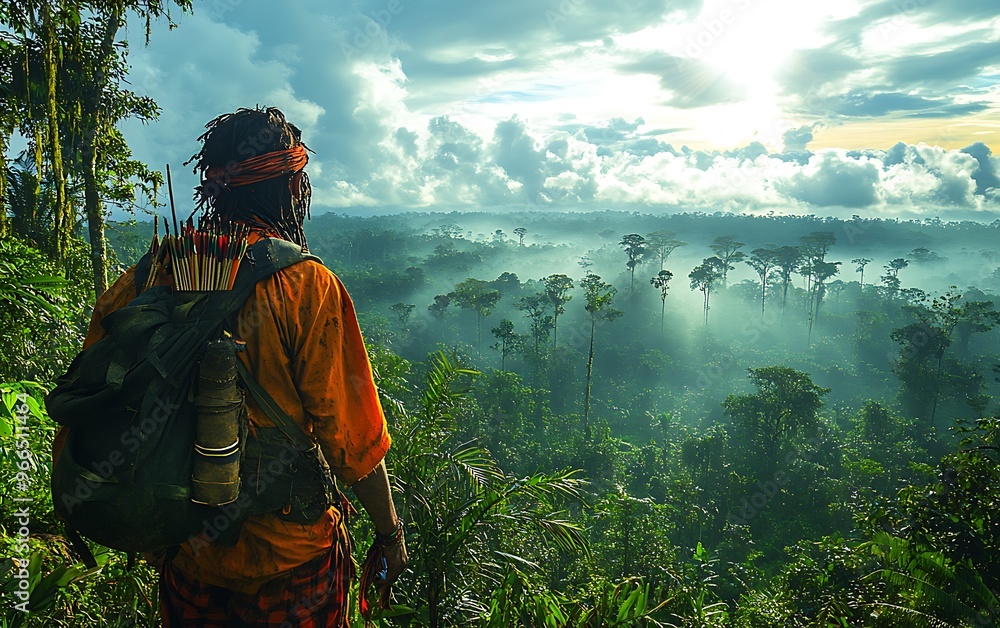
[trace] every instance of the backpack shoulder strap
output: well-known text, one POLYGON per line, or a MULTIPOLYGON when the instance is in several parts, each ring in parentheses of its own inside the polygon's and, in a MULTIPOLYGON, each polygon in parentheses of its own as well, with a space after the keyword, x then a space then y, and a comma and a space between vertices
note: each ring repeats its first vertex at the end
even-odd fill
MULTIPOLYGON (((249 265, 249 272, 243 274, 242 267, 233 291, 240 291, 242 279, 244 286, 254 285, 258 282, 283 269, 305 260, 312 260, 323 264, 321 259, 306 252, 294 243, 276 238, 266 238, 248 247, 244 263, 249 265)), ((284 412, 273 398, 248 370, 241 360, 237 360, 237 369, 242 381, 261 409, 272 423, 281 429, 288 439, 301 451, 309 450, 313 445, 312 439, 284 412)))
POLYGON ((306 260, 311 260, 323 264, 321 259, 304 251, 297 244, 277 238, 265 238, 249 246, 242 263, 233 289, 234 293, 241 293, 244 288, 256 283, 285 268, 306 260))
POLYGON ((273 398, 249 371, 242 361, 237 358, 236 365, 239 376, 245 386, 269 420, 284 433, 287 438, 294 444, 299 451, 307 451, 314 445, 313 441, 302 429, 299 425, 284 412, 273 398))
POLYGON ((136 264, 134 273, 135 293, 137 297, 144 289, 151 271, 152 255, 147 251, 136 264))

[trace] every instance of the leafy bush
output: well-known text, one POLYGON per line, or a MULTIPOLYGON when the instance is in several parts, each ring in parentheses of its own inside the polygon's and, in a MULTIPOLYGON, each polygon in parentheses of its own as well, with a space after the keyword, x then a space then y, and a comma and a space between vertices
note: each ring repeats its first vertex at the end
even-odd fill
POLYGON ((69 265, 69 274, 57 267, 41 252, 15 237, 0 239, 0 347, 0 381, 28 379, 48 382, 63 372, 78 349, 82 335, 85 314, 74 305, 93 301, 88 289, 89 281, 72 281, 82 273, 87 261, 80 242, 76 243, 69 265))

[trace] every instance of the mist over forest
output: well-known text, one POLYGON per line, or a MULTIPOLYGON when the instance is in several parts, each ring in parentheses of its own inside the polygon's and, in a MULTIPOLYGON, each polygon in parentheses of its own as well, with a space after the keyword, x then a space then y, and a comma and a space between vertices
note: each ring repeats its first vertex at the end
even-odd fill
MULTIPOLYGON (((309 223, 311 248, 339 274, 354 296, 369 338, 417 361, 439 343, 466 351, 478 367, 499 367, 500 355, 490 347, 498 340, 487 332, 505 319, 512 321, 515 334, 531 339, 531 320, 518 306, 522 299, 544 291, 544 277, 564 273, 577 283, 559 321, 563 353, 558 356, 576 376, 551 393, 550 403, 564 412, 580 412, 589 328, 580 281, 590 272, 616 287, 615 306, 624 313, 620 319, 598 327, 594 373, 595 413, 619 433, 649 438, 651 418, 665 412, 704 427, 723 420, 721 404, 727 394, 749 389, 746 368, 780 364, 806 371, 818 385, 832 389, 826 402, 844 404, 837 412, 855 410, 871 398, 895 405, 908 403, 893 370, 905 346, 891 338, 893 330, 922 321, 920 308, 930 308, 934 298, 949 292, 960 298, 953 305, 992 301, 1000 285, 1000 258, 994 246, 998 224, 819 219, 814 217, 762 217, 692 214, 663 217, 607 212, 580 215, 563 213, 410 215, 367 219, 325 215, 309 223), (760 277, 744 260, 732 262, 725 287, 720 279, 711 289, 707 326, 703 314, 704 293, 691 287, 690 271, 716 253, 710 248, 717 237, 735 238, 738 258, 770 246, 796 246, 808 253, 809 238, 819 233, 829 240, 825 261, 837 266, 825 282, 820 308, 810 316, 817 294, 808 284, 808 259, 799 260, 785 296, 780 277, 770 282, 761 316, 760 277), (452 306, 437 318, 429 309, 437 295, 447 295, 469 277, 500 291, 500 299, 483 318, 483 341, 478 340, 475 309, 452 306), (625 235, 659 233, 682 242, 661 265, 672 274, 665 300, 650 281, 661 269, 660 259, 647 241, 637 261, 634 284, 621 241, 625 235), (858 258, 867 259, 865 290, 859 285, 858 258), (884 267, 898 259, 907 260, 904 268, 892 272, 884 267), (890 272, 898 275, 899 286, 882 282, 890 272)), ((945 390, 947 412, 937 429, 947 428, 954 418, 971 416, 968 402, 996 392, 989 366, 997 349, 995 333, 978 333, 970 351, 969 334, 954 349, 976 371, 981 389, 945 390)), ((533 375, 531 347, 512 354, 508 367, 523 376, 527 386, 546 388, 546 380, 533 375)))
MULTIPOLYGON (((925 580, 960 600, 995 569, 992 549, 955 542, 955 534, 978 540, 990 530, 988 457, 973 453, 994 446, 1000 345, 998 221, 984 222, 683 213, 668 216, 610 211, 409 213, 379 216, 319 215, 305 226, 310 248, 341 278, 354 300, 391 423, 408 424, 396 409, 417 403, 422 385, 445 362, 478 372, 453 417, 456 440, 480 447, 512 478, 577 469, 587 482, 588 505, 568 507, 585 520, 593 554, 583 561, 560 556, 545 577, 554 586, 583 591, 598 573, 611 580, 633 574, 663 584, 693 577, 698 584, 657 611, 673 618, 702 612, 705 625, 782 625, 835 612, 871 625, 901 625, 910 615, 882 609, 894 595, 917 595, 926 611, 948 616, 921 588, 899 584, 923 561, 946 560, 947 570, 925 580)), ((123 268, 142 254, 151 226, 120 222, 110 236, 123 268)), ((977 610, 963 616, 973 624, 989 612, 977 610)))
MULTIPOLYGON (((379 619, 379 625, 592 626, 623 617, 622 625, 772 626, 853 625, 873 626, 996 625, 1000 556, 997 515, 1000 372, 1000 249, 1000 221, 688 213, 607 211, 408 212, 379 215, 319 214, 304 225, 309 247, 342 280, 354 302, 394 442, 387 458, 411 550, 411 564, 396 588, 396 611, 379 619)), ((38 469, 48 469, 54 426, 43 410, 44 385, 63 373, 79 349, 93 300, 87 242, 75 239, 57 292, 44 283, 56 270, 37 249, 36 233, 26 229, 18 239, 0 241, 0 261, 37 308, 2 309, 0 373, 5 425, 13 425, 16 399, 33 399, 32 459, 38 469)), ((65 553, 47 485, 35 484, 35 529, 39 530, 35 605, 41 618, 105 611, 156 621, 157 608, 143 596, 156 587, 157 572, 147 565, 131 570, 126 555, 103 549, 104 571, 95 576, 65 553), (128 594, 116 582, 132 578, 128 594)), ((107 224, 111 281, 148 251, 153 224, 133 221, 107 224)), ((0 478, 16 481, 16 457, 8 457, 0 478)), ((4 520, 14 520, 17 504, 0 500, 4 520)), ((355 539, 371 534, 364 521, 353 521, 355 539)), ((0 446, 16 432, 0 429, 0 446)))

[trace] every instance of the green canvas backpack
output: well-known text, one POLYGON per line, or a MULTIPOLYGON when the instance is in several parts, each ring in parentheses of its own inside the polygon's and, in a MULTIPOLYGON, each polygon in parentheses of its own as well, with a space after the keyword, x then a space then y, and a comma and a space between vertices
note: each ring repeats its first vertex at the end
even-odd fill
MULTIPOLYGON (((81 545, 77 532, 111 548, 132 552, 160 551, 204 533, 212 541, 234 544, 242 521, 249 514, 284 510, 284 517, 303 523, 314 521, 331 503, 337 491, 318 446, 282 411, 237 359, 242 384, 277 427, 256 429, 242 439, 239 499, 225 506, 212 507, 191 501, 191 486, 196 420, 191 387, 206 342, 220 338, 227 320, 232 319, 251 295, 257 282, 287 267, 307 259, 319 260, 294 244, 280 239, 265 239, 249 246, 232 290, 188 293, 157 286, 147 289, 126 306, 106 316, 102 323, 108 335, 79 354, 45 400, 50 417, 70 429, 52 472, 52 496, 56 513, 65 520, 73 543, 81 545)), ((148 268, 148 257, 137 266, 137 278, 148 268)))

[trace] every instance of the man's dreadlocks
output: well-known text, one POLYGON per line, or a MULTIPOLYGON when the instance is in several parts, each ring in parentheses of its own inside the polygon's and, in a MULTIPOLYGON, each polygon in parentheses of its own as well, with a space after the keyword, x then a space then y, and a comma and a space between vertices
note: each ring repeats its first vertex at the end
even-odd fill
POLYGON ((303 170, 297 196, 292 193, 289 183, 296 174, 290 171, 267 179, 240 185, 234 184, 241 162, 277 151, 284 151, 300 145, 304 150, 300 129, 287 121, 279 108, 240 108, 236 112, 220 115, 206 124, 207 131, 197 139, 204 142, 202 149, 184 164, 195 162, 194 171, 201 176, 201 185, 195 188, 194 198, 198 209, 203 209, 207 218, 217 218, 225 222, 238 221, 276 231, 279 236, 308 249, 302 226, 303 220, 308 216, 311 194, 308 177, 303 170))

